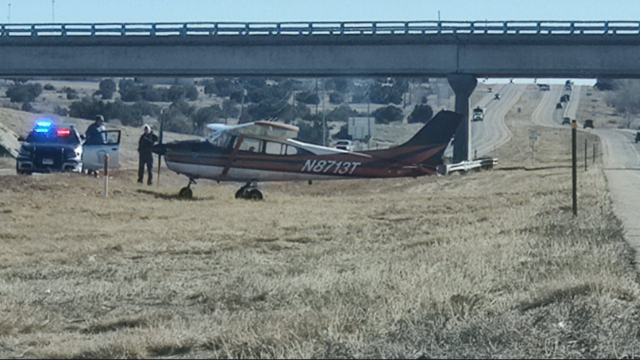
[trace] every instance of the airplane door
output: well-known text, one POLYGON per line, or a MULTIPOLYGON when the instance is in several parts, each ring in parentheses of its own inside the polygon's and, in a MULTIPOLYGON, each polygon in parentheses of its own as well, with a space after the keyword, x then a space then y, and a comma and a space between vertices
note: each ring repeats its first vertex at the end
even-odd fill
POLYGON ((108 161, 109 168, 119 168, 119 147, 121 134, 121 130, 106 130, 101 133, 103 140, 103 144, 89 144, 85 143, 83 146, 83 151, 82 160, 84 169, 93 170, 100 170, 104 168, 104 158, 107 153, 109 156, 109 163, 108 161))

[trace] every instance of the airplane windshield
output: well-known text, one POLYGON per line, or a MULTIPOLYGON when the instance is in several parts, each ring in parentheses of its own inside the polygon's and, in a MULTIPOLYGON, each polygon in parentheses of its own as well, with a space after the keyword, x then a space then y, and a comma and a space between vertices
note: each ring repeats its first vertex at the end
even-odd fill
POLYGON ((206 140, 211 144, 214 146, 222 148, 227 148, 232 137, 226 132, 222 132, 218 131, 209 135, 206 140))

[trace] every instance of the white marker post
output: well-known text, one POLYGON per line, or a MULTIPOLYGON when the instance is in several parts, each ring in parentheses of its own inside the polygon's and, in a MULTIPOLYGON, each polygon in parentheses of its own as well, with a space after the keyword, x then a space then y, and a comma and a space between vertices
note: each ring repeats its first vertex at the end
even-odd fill
POLYGON ((104 163, 104 193, 104 197, 107 197, 108 195, 108 181, 109 177, 108 172, 108 165, 109 155, 107 154, 105 154, 104 163))

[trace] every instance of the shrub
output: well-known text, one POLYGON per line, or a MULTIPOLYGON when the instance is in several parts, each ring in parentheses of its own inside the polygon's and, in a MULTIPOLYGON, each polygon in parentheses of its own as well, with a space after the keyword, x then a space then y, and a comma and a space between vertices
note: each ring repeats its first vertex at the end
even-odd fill
POLYGON ((6 92, 6 96, 9 97, 11 102, 31 102, 35 100, 42 92, 42 86, 36 82, 35 84, 19 85, 13 85, 8 88, 6 92))
POLYGON ((116 90, 116 86, 115 82, 111 79, 103 79, 99 84, 99 93, 102 97, 103 100, 112 99, 114 94, 116 90))
POLYGON ((415 105, 414 109, 408 118, 408 123, 425 123, 430 120, 433 116, 433 109, 428 105, 425 104, 415 105))
POLYGON ((403 117, 402 110, 394 106, 390 105, 389 106, 383 107, 376 110, 372 113, 375 119, 376 123, 381 124, 387 124, 391 122, 396 121, 402 120, 403 117))

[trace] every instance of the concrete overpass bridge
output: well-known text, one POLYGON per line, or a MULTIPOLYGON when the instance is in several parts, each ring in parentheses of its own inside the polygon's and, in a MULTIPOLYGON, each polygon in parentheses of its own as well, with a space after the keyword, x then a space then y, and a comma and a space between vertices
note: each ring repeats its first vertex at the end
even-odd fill
MULTIPOLYGON (((0 77, 51 76, 275 76, 298 77, 347 76, 367 76, 447 77, 456 95, 456 110, 468 116, 470 95, 478 77, 536 77, 589 78, 604 77, 635 78, 640 76, 640 22, 518 21, 500 21, 448 22, 417 21, 410 22, 171 23, 83 24, 0 24, 0 77)), ((456 134, 454 162, 469 159, 469 124, 465 121, 456 134)))

